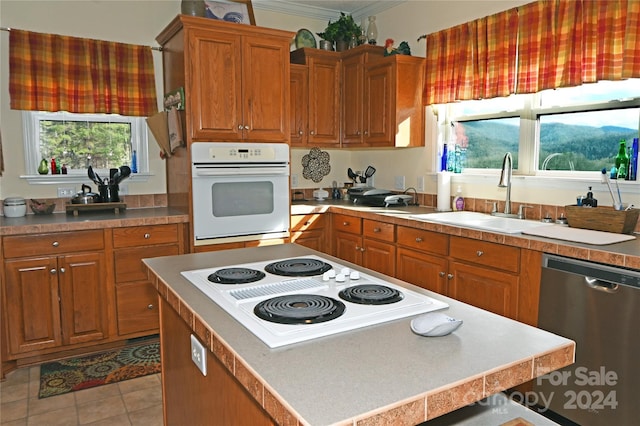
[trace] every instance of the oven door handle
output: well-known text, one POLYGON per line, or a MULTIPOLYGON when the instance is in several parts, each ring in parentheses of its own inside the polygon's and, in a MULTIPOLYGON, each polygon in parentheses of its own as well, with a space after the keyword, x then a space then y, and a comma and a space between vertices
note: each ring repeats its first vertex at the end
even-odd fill
POLYGON ((289 175, 289 167, 275 168, 246 168, 195 168, 193 173, 194 177, 219 176, 229 176, 233 175, 252 176, 285 176, 289 175))

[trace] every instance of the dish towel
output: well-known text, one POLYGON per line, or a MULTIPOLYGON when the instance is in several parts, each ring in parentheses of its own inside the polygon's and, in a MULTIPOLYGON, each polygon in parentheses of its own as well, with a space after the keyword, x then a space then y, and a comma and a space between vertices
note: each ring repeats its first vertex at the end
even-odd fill
POLYGON ((184 142, 182 129, 182 125, 179 113, 176 108, 171 108, 168 112, 168 125, 170 144, 171 153, 174 153, 176 148, 184 145, 184 142))

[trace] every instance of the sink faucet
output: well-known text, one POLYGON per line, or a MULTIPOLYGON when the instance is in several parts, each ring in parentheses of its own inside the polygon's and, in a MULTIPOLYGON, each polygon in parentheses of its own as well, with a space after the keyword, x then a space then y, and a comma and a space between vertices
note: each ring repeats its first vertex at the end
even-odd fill
POLYGON ((512 156, 510 152, 507 152, 504 157, 502 167, 500 179, 498 187, 507 187, 504 211, 504 215, 511 214, 511 189, 512 167, 513 169, 512 160, 512 156))

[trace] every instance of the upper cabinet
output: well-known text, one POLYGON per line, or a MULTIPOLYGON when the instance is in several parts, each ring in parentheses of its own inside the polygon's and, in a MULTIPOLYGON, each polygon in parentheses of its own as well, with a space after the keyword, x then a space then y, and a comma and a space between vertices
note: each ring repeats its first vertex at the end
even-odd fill
POLYGON ((341 118, 340 95, 341 70, 340 65, 340 54, 319 49, 304 48, 291 52, 291 59, 292 67, 298 70, 291 80, 292 90, 292 96, 291 105, 296 104, 307 111, 302 112, 293 112, 291 120, 300 120, 304 114, 307 122, 297 121, 297 129, 292 129, 291 146, 313 146, 336 147, 340 146, 340 122, 341 118), (300 81, 300 73, 303 73, 301 66, 306 67, 306 85, 300 81), (298 137, 293 138, 296 132, 298 137))
MULTIPOLYGON (((425 130, 422 96, 424 76, 424 58, 402 55, 384 56, 384 47, 364 45, 341 53, 305 48, 294 51, 291 55, 292 63, 307 65, 309 86, 308 129, 309 136, 306 140, 303 133, 296 143, 292 138, 292 145, 351 147, 409 147, 424 146, 425 130), (328 83, 331 79, 327 70, 326 57, 336 61, 340 70, 337 83, 338 95, 328 83), (328 135, 335 129, 339 131, 338 137, 334 139, 328 135), (340 122, 334 126, 335 114, 340 114, 340 122)), ((292 79, 291 85, 300 86, 297 79, 292 79)), ((300 118, 291 116, 292 123, 300 118)))
POLYGON ((168 92, 185 87, 185 121, 188 141, 228 141, 281 142, 289 140, 290 126, 289 45, 294 33, 203 18, 180 15, 156 38, 163 48, 164 90, 168 92))

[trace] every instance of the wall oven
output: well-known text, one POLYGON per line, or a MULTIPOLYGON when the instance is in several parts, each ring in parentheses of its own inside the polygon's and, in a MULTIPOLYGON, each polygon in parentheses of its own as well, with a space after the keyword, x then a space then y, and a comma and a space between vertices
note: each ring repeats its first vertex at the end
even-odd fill
POLYGON ((240 143, 218 142, 198 142, 192 144, 192 191, 194 242, 196 246, 232 241, 242 241, 288 237, 290 220, 289 178, 290 173, 289 158, 289 146, 285 143, 240 143))

